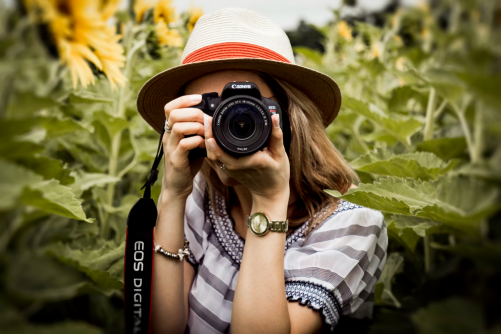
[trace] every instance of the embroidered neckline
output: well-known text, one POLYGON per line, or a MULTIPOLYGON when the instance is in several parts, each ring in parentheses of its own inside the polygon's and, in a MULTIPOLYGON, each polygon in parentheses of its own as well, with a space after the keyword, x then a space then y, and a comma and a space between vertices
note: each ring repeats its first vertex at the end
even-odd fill
MULTIPOLYGON (((206 192, 205 197, 206 212, 208 212, 207 218, 216 234, 217 238, 219 242, 237 265, 240 266, 243 255, 245 240, 238 234, 234 228, 234 223, 228 211, 224 198, 216 192, 215 197, 216 204, 220 212, 224 213, 224 217, 217 214, 216 213, 207 192, 206 192)), ((293 232, 286 236, 285 252, 298 240, 303 237, 310 223, 311 219, 307 219, 300 227, 296 228, 293 232)), ((363 206, 360 206, 340 199, 337 209, 330 215, 325 220, 340 212, 363 206)))

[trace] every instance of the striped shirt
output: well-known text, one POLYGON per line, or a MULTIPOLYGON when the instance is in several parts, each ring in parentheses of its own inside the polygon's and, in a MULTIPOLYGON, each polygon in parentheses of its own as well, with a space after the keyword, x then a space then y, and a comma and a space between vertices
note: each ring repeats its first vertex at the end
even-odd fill
MULTIPOLYGON (((336 210, 305 237, 310 220, 307 221, 286 237, 284 264, 285 294, 288 301, 295 301, 321 312, 324 324, 333 330, 341 315, 360 318, 371 317, 375 286, 386 261, 387 237, 386 225, 382 214, 378 211, 341 200, 336 210)), ((186 333, 229 333, 234 295, 243 253, 245 241, 234 229, 234 224, 222 196, 216 195, 216 203, 211 203, 203 176, 199 172, 194 180, 193 190, 187 200, 185 214, 185 237, 190 243, 190 256, 187 261, 197 269, 189 295, 189 312, 186 333), (214 209, 217 205, 224 216, 217 215, 214 209)))

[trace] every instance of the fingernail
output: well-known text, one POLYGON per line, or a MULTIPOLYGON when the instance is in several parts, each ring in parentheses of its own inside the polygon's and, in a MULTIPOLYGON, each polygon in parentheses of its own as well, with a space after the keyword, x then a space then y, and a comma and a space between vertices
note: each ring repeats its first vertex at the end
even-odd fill
POLYGON ((277 127, 278 128, 280 124, 279 121, 279 117, 280 117, 278 113, 277 116, 275 120, 275 127, 277 127))
POLYGON ((210 147, 214 152, 215 150, 215 146, 214 139, 211 138, 207 140, 208 143, 210 147))
POLYGON ((209 125, 209 118, 207 114, 204 114, 204 126, 205 130, 207 130, 209 125))
POLYGON ((190 100, 193 102, 200 102, 202 98, 202 95, 196 94, 194 95, 190 95, 190 100))

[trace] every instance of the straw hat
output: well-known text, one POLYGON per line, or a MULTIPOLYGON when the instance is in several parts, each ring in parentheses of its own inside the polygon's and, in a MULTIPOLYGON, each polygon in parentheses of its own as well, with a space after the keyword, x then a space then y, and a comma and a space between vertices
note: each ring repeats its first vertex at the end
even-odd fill
POLYGON ((164 106, 170 101, 180 96, 182 87, 191 80, 209 73, 222 70, 249 70, 267 73, 287 82, 299 89, 311 99, 323 113, 325 127, 329 125, 338 114, 341 104, 341 96, 339 88, 335 81, 328 76, 317 71, 295 64, 292 48, 289 39, 282 29, 267 18, 256 12, 247 9, 237 8, 226 8, 211 14, 202 16, 198 21, 189 39, 182 55, 182 64, 164 71, 150 78, 140 90, 137 100, 137 107, 140 114, 159 134, 165 123, 164 106))

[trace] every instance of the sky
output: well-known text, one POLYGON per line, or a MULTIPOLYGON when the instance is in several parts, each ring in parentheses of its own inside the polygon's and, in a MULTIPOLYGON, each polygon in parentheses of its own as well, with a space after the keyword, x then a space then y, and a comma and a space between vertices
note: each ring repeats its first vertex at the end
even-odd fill
MULTIPOLYGON (((297 27, 298 22, 303 19, 310 23, 317 25, 323 25, 333 18, 330 8, 335 9, 340 6, 342 0, 249 0, 245 1, 231 0, 174 0, 174 4, 179 12, 186 10, 192 2, 197 7, 202 7, 205 13, 212 13, 222 8, 231 7, 238 7, 250 9, 259 12, 273 21, 285 30, 293 29, 297 27)), ((361 9, 368 11, 373 11, 382 9, 390 0, 357 0, 358 4, 361 9)), ((419 3, 420 0, 402 0, 403 5, 413 5, 419 3)))

